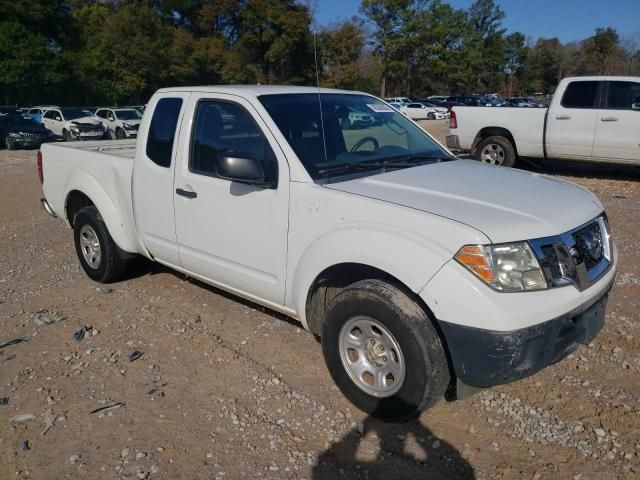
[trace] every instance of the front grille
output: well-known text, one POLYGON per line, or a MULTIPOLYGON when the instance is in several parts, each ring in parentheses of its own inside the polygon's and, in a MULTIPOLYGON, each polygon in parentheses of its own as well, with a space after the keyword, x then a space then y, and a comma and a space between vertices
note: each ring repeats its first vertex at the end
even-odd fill
POLYGON ((605 214, 582 226, 558 236, 533 240, 529 242, 537 256, 548 283, 551 287, 555 287, 573 284, 580 290, 586 289, 596 281, 606 272, 611 264, 611 258, 612 250, 606 218, 605 214))
POLYGON ((99 125, 97 125, 85 123, 77 123, 76 126, 77 126, 79 131, 82 132, 92 132, 101 131, 104 129, 99 125))
POLYGON ((575 241, 574 250, 573 254, 578 256, 578 263, 583 261, 588 271, 590 270, 602 260, 604 253, 602 235, 599 224, 595 222, 574 233, 573 237, 575 241))

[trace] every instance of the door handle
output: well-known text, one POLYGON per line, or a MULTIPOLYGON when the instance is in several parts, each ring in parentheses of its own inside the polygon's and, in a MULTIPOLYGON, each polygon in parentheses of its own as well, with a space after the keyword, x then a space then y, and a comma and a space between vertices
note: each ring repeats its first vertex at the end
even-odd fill
POLYGON ((185 190, 180 188, 176 188, 176 194, 177 194, 184 197, 192 199, 197 197, 197 193, 194 191, 185 190))
POLYGON ((556 120, 568 120, 572 118, 570 115, 563 115, 559 116, 555 116, 556 120))
POLYGON ((607 122, 615 122, 619 120, 617 117, 604 117, 600 119, 602 120, 600 121, 607 122))

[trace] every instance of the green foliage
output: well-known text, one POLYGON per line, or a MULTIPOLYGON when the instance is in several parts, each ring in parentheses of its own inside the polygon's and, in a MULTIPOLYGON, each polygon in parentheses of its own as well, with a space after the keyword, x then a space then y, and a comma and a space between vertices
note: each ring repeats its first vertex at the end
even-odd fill
MULTIPOLYGON (((309 10, 300 0, 0 0, 0 95, 3 103, 118 104, 145 102, 155 89, 166 86, 197 84, 250 83, 315 84, 314 41, 309 10)), ((620 38, 613 28, 599 29, 586 40, 563 45, 556 39, 539 39, 533 44, 520 32, 507 33, 502 24, 505 14, 494 0, 477 0, 467 9, 455 9, 443 0, 361 0, 360 16, 321 29, 316 35, 320 83, 324 86, 361 90, 388 95, 418 96, 464 92, 495 91, 511 94, 541 92, 550 94, 561 77, 577 74, 640 74, 640 36, 620 38)))

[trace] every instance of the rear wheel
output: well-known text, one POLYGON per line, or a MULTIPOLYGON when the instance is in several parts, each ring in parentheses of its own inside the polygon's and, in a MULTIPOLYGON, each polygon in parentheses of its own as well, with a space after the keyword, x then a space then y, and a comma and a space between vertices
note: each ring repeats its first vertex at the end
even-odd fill
POLYGON ((83 269, 90 278, 98 282, 107 283, 120 279, 126 271, 127 261, 125 255, 114 242, 100 214, 95 206, 90 206, 81 209, 75 217, 74 230, 74 240, 77 254, 83 269))
POLYGON ((514 147, 510 140, 501 136, 491 136, 481 141, 477 146, 475 152, 483 163, 508 167, 512 167, 515 163, 516 159, 516 155, 514 147))
POLYGON ((322 329, 322 345, 326 364, 336 384, 347 398, 360 409, 374 416, 390 421, 408 421, 434 405, 444 394, 450 380, 448 366, 443 345, 430 319, 423 309, 398 288, 379 280, 363 280, 348 286, 333 299, 326 311, 322 329))

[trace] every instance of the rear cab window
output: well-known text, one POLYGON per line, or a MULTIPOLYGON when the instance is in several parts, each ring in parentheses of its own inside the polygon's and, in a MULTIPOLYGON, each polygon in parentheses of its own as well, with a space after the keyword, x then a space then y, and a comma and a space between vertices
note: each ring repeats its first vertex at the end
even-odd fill
POLYGON ((561 104, 564 108, 587 109, 593 109, 597 108, 597 102, 600 83, 599 81, 574 81, 569 83, 562 97, 561 104))
POLYGON ((162 98, 157 102, 150 125, 147 137, 146 152, 147 157, 159 166, 166 168, 170 167, 177 125, 182 105, 182 98, 162 98))

